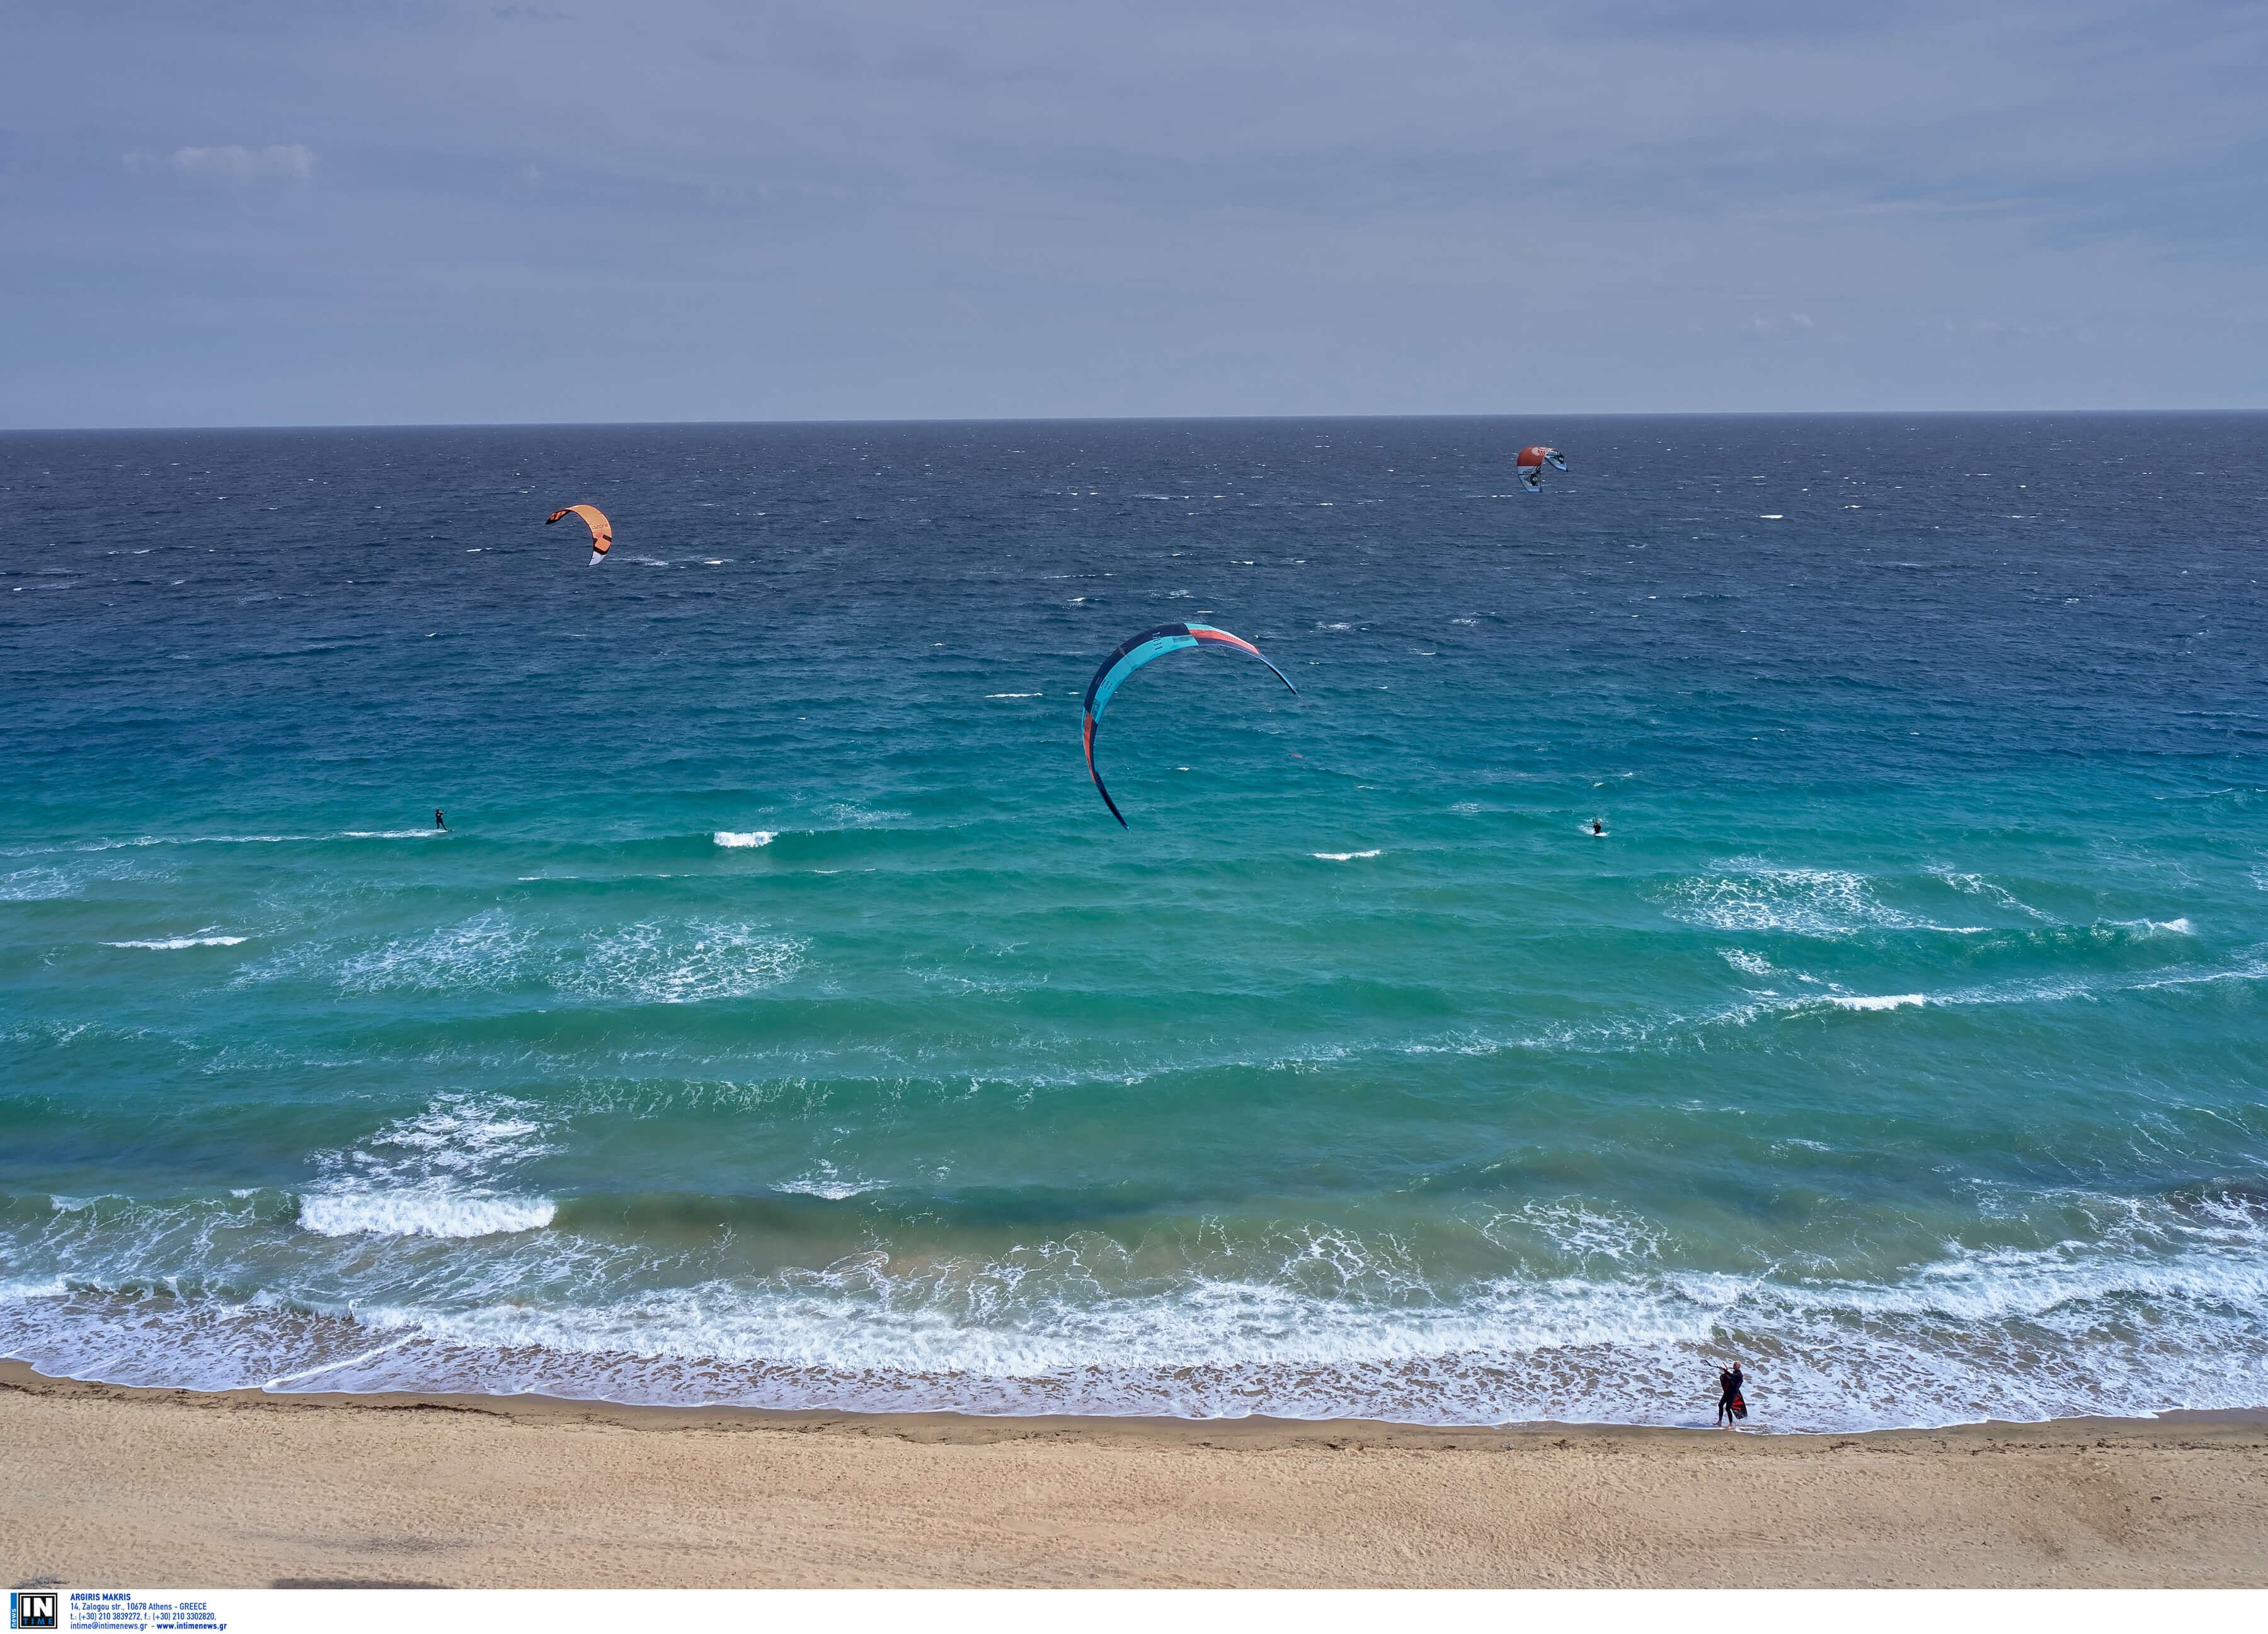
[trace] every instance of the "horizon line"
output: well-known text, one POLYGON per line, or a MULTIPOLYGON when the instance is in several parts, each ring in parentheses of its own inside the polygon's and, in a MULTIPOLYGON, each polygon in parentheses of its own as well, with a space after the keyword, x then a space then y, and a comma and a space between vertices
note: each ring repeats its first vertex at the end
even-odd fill
POLYGON ((1766 409, 1531 411, 1199 415, 1111 415, 922 416, 649 420, 318 422, 0 426, 0 437, 183 432, 269 432, 471 431, 538 431, 777 427, 1012 426, 1356 423, 1395 421, 1498 421, 1644 419, 1737 419, 2058 417, 2124 416, 2268 416, 2268 407, 2184 407, 2177 408, 1766 409))

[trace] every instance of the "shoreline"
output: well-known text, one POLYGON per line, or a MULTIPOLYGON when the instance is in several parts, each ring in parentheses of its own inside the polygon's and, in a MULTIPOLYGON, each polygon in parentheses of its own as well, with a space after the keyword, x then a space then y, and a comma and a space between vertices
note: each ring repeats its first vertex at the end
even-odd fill
POLYGON ((0 1432, 28 1473, 0 1497, 0 1571, 81 1586, 403 1585, 441 1586, 2268 1586, 2268 1410, 1823 1434, 1641 1426, 1533 1424, 1447 1429, 1358 1421, 1020 1418, 629 1406, 534 1396, 207 1392, 51 1379, 18 1362, 0 1362, 0 1432))
POLYGON ((1473 1425, 1432 1425, 1373 1419, 1300 1419, 1256 1415, 1235 1418, 1064 1414, 990 1415, 949 1411, 872 1412, 854 1410, 759 1408, 730 1404, 679 1407, 526 1393, 502 1395, 416 1391, 308 1392, 126 1385, 43 1374, 25 1362, 0 1358, 0 1393, 17 1392, 49 1399, 150 1400, 209 1410, 434 1410, 482 1414, 529 1424, 556 1419, 650 1432, 757 1429, 902 1439, 931 1445, 983 1446, 1030 1439, 1093 1441, 1133 1440, 1204 1447, 1263 1448, 1316 1444, 1499 1450, 1506 1438, 1706 1438, 1797 1442, 1984 1439, 1997 1444, 2032 1437, 2168 1436, 2178 1432, 2191 1440, 2213 1430, 2233 1430, 2268 1442, 2268 1409, 2173 1410, 2151 1417, 2091 1416, 2030 1421, 1986 1420, 1947 1426, 1896 1426, 1859 1431, 1778 1431, 1760 1424, 1730 1431, 1706 1426, 1534 1421, 1473 1425))

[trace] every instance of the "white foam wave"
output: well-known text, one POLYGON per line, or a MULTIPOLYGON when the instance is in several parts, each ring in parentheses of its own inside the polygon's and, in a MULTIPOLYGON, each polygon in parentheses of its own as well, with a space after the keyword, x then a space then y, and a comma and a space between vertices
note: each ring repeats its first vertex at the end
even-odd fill
POLYGON ((843 1177, 833 1163, 821 1159, 806 1174, 775 1184, 773 1189, 780 1193, 813 1196, 828 1200, 838 1201, 883 1189, 883 1181, 843 1177))
MULTIPOLYGON (((467 988, 505 988, 528 981, 534 934, 513 926, 503 913, 492 909, 456 924, 418 936, 392 940, 375 949, 343 959, 337 966, 335 981, 342 992, 368 994, 391 990, 446 991, 467 988)), ((306 961, 302 954, 288 953, 275 962, 283 971, 306 961)), ((245 979, 260 979, 253 971, 245 979)))
MULTIPOLYGON (((1010 1413, 1091 1411, 1208 1417, 1373 1417, 1444 1424, 1545 1419, 1677 1424, 1702 1412, 1711 1357, 1727 1350, 1749 1358, 1758 1423, 1777 1429, 1844 1429, 2244 1402, 2268 1380, 2268 1348, 2257 1321, 2265 1277, 2224 1248, 2160 1262, 2054 1250, 1960 1252, 1883 1284, 1772 1279, 1665 1269, 1634 1222, 1572 1208, 1557 1224, 1565 1251, 1596 1269, 1592 1274, 1491 1281, 1448 1300, 1432 1296, 1390 1249, 1323 1230, 1287 1246, 1282 1277, 1195 1276, 1168 1292, 1111 1296, 1095 1287, 1094 1272, 1121 1272, 1114 1251, 1067 1245, 986 1265, 899 1264, 879 1250, 754 1287, 718 1279, 608 1305, 367 1310, 366 1328, 418 1335, 427 1365, 491 1366, 498 1357, 614 1399, 674 1399, 679 1391, 770 1405, 879 1406, 1010 1413), (2128 1312, 2154 1307, 2198 1319, 2193 1348, 2132 1334, 2128 1312), (1302 1292, 1297 1277, 1373 1284, 1377 1293, 1302 1292), (2213 1320, 2233 1299, 2254 1314, 2250 1323, 2213 1320), (2009 1366, 2008 1348, 2021 1341, 2028 1365, 2009 1366)), ((373 1387, 331 1378, 324 1387, 373 1387)))
POLYGON ((365 1233, 459 1239, 542 1229, 549 1226, 556 1213, 555 1203, 544 1197, 472 1196, 437 1189, 387 1193, 372 1192, 310 1196, 303 1199, 298 1221, 304 1229, 329 1237, 365 1233))
POLYGON ((1044 696, 1042 692, 1014 692, 989 695, 985 695, 988 699, 1023 699, 1044 696))
POLYGON ((2053 916, 2042 911, 2023 902, 2005 888, 1980 875, 1946 872, 1938 876, 1948 885, 1967 894, 1984 896, 2040 921, 2051 924, 2058 923, 2053 916))
POLYGON ((1734 968, 1747 974, 1760 976, 1769 976, 1778 973, 1778 968, 1764 958, 1739 948, 1719 949, 1719 956, 1734 968))
POLYGON ((101 840, 62 845, 30 847, 9 850, 0 855, 22 856, 53 854, 62 852, 90 853, 121 849, 135 849, 165 845, 278 843, 313 837, 304 835, 262 835, 140 836, 128 839, 101 840))
POLYGON ((99 882, 114 882, 139 877, 130 864, 117 863, 73 866, 35 866, 0 875, 0 901, 26 902, 59 900, 78 896, 86 887, 99 882))
POLYGON ((449 1095, 438 1098, 420 1113, 397 1120, 345 1151, 316 1154, 322 1179, 300 1196, 298 1219, 301 1228, 324 1236, 377 1235, 468 1238, 542 1229, 556 1214, 552 1199, 500 1188, 496 1182, 507 1173, 553 1152, 542 1119, 529 1104, 507 1098, 449 1095))
POLYGON ((287 834, 185 835, 145 835, 118 839, 107 839, 60 845, 18 848, 0 852, 9 856, 48 855, 68 852, 93 853, 119 850, 197 845, 263 845, 313 842, 328 839, 394 839, 436 837, 448 830, 425 828, 387 830, 348 830, 324 835, 287 834))
POLYGON ((629 998, 639 1002, 677 1004, 746 996, 790 979, 802 967, 805 942, 768 935, 747 926, 725 924, 698 924, 682 927, 637 924, 587 943, 580 971, 560 984, 593 997, 629 998))
POLYGON ((730 849, 755 848, 769 845, 777 836, 777 831, 717 831, 712 837, 716 846, 730 849))
POLYGON ((1312 853, 1316 859, 1340 862, 1379 857, 1383 854, 1380 849, 1341 853, 1312 853))
MULTIPOLYGON (((448 1200, 342 1206, 339 1236, 515 1236, 451 1253, 442 1281, 377 1299, 215 1296, 185 1277, 120 1321, 118 1301, 30 1266, 0 1289, 0 1351, 72 1376, 214 1387, 262 1383, 328 1389, 526 1390, 608 1400, 836 1409, 1380 1418, 1432 1424, 1544 1420, 1669 1424, 1705 1421, 1716 1358, 1749 1358, 1758 1425, 1812 1431, 2260 1405, 2268 1400, 2268 1213, 2257 1197, 2037 1196, 2039 1245, 1960 1247, 1870 1278, 1775 1269, 1742 1274, 1681 1264, 1670 1233, 1647 1218, 1584 1201, 1538 1201, 1474 1222, 1504 1270, 1438 1288, 1399 1238, 1318 1225, 1274 1226, 1233 1245, 1211 1234, 1177 1268, 1141 1247, 1084 1232, 989 1257, 873 1248, 817 1268, 698 1276, 654 1285, 650 1250, 533 1232, 540 1199, 498 1189, 458 1208, 478 1178, 478 1160, 443 1176, 419 1154, 526 1150, 536 1115, 513 1103, 443 1100, 363 1143, 401 1179, 448 1200), (2064 1221, 2094 1220, 2089 1241, 2056 1240, 2064 1221), (635 1272, 612 1292, 593 1283, 635 1272)), ((389 1249, 321 1250, 320 1282, 389 1249)), ((824 1162, 804 1182, 848 1185, 824 1162)), ((68 1230, 97 1228, 85 1210, 68 1230)))
POLYGON ((1856 1011, 1887 1011, 1906 1006, 1925 1006, 1928 1002, 1926 994, 1913 994, 1872 996, 1838 994, 1830 996, 1827 1001, 1837 1007, 1856 1011))
POLYGON ((303 945, 253 965, 235 979, 244 986, 320 972, 346 993, 500 991, 536 987, 589 999, 680 1003, 744 996, 789 979, 800 969, 806 944, 743 924, 701 922, 671 924, 639 922, 565 940, 545 941, 533 930, 515 924, 502 910, 491 909, 453 925, 340 957, 335 945, 303 945))
POLYGON ((1741 859, 1723 865, 1727 872, 1678 881, 1661 898, 1668 916, 1725 931, 1771 931, 1820 938, 1842 938, 1877 928, 1977 935, 1984 928, 1939 925, 1881 903, 1866 876, 1845 870, 1778 867, 1741 859))
POLYGON ((2191 923, 2185 916, 2167 921, 2142 920, 2111 922, 2119 928, 2132 931, 2141 935, 2168 935, 2188 936, 2196 934, 2191 923))
POLYGON ((188 936, 156 939, 114 941, 103 944, 111 947, 160 950, 174 950, 200 946, 227 946, 239 945, 249 938, 243 936, 188 936))

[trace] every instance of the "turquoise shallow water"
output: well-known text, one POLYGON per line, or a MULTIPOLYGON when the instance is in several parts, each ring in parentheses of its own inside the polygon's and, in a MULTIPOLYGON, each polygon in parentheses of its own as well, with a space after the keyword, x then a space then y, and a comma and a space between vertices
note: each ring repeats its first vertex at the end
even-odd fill
POLYGON ((1705 1423, 1717 1358, 1746 1358, 1759 1424, 1807 1429, 2268 1404, 2267 417, 1959 416, 69 434, 0 437, 0 505, 18 548, 0 588, 11 728, 0 749, 0 1350, 53 1372, 138 1382, 314 1389, 424 1387, 844 1407, 1705 1423), (1132 830, 1119 832, 1084 777, 1078 703, 1094 662, 1136 629, 1198 614, 1259 644, 1302 690, 1218 651, 1162 659, 1118 694, 1099 752, 1132 830), (608 508, 620 542, 602 568, 543 514, 576 498, 608 508), (1544 436, 1572 456, 1540 496, 1518 493, 1509 453, 1544 436))

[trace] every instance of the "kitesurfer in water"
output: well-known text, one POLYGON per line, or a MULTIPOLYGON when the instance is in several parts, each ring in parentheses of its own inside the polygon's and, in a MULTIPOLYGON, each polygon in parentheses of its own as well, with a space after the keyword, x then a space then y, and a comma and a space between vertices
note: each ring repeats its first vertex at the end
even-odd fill
POLYGON ((436 829, 446 830, 447 826, 445 820, 443 811, 439 808, 436 808, 434 812, 434 826, 436 829))
POLYGON ((1591 826, 1591 832, 1595 836, 1603 837, 1604 834, 1602 821, 1595 817, 1591 826))

